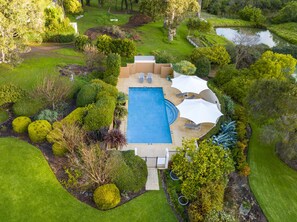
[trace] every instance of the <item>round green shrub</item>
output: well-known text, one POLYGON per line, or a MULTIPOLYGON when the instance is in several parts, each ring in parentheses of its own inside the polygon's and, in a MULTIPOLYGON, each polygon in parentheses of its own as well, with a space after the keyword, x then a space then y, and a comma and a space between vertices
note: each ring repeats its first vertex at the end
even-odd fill
POLYGON ((103 210, 107 210, 113 208, 118 205, 121 199, 119 190, 116 186, 115 184, 107 184, 99 187, 95 190, 93 195, 94 201, 99 209, 103 210))
POLYGON ((57 156, 62 156, 67 152, 67 148, 66 148, 59 143, 54 143, 52 146, 52 150, 54 155, 57 156))
POLYGON ((29 99, 22 99, 18 101, 14 104, 13 105, 12 109, 14 114, 17 116, 25 116, 29 117, 34 115, 44 108, 45 104, 43 101, 31 99, 32 98, 27 98, 29 99))
POLYGON ((47 141, 50 143, 55 143, 61 140, 62 136, 63 136, 61 130, 59 128, 55 128, 49 132, 46 137, 47 141))
POLYGON ((91 43, 91 42, 87 35, 80 35, 76 37, 75 40, 74 45, 75 49, 80 50, 78 51, 83 51, 86 45, 91 43))
POLYGON ((95 102, 96 99, 97 89, 90 84, 87 84, 82 87, 77 96, 76 103, 77 106, 82 107, 95 102))
POLYGON ((197 68, 195 74, 196 75, 199 77, 204 78, 202 77, 207 77, 209 75, 211 68, 211 64, 209 60, 205 57, 201 57, 196 60, 195 65, 197 68))
POLYGON ((6 121, 7 119, 8 121, 9 116, 8 112, 2 109, 0 109, 0 124, 6 121))
POLYGON ((47 134, 51 131, 52 128, 50 123, 48 121, 44 120, 38 120, 29 124, 28 128, 29 138, 30 138, 32 142, 38 143, 39 142, 43 142, 46 138, 47 134))
POLYGON ((32 122, 30 118, 25 116, 21 116, 16 118, 15 118, 12 123, 12 125, 14 132, 19 133, 24 133, 28 131, 28 127, 31 122, 32 122))

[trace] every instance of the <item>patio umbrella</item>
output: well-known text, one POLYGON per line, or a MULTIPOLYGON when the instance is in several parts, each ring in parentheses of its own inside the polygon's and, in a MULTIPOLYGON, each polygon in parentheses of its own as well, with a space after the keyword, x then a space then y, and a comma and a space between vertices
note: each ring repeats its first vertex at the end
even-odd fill
POLYGON ((175 88, 179 90, 183 93, 188 93, 188 92, 192 93, 196 93, 198 94, 202 91, 208 89, 209 89, 207 85, 207 81, 204 80, 196 76, 191 76, 181 75, 177 77, 173 79, 172 78, 172 83, 171 87, 175 88))
POLYGON ((185 99, 182 103, 177 106, 177 107, 180 112, 180 117, 186 118, 192 121, 196 124, 205 123, 216 123, 218 118, 223 115, 219 110, 216 104, 211 103, 206 101, 202 99, 185 99))

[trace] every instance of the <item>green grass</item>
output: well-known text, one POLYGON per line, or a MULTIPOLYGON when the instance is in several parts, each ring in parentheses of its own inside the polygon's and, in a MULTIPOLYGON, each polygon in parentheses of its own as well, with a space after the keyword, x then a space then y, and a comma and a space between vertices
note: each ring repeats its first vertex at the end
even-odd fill
POLYGON ((165 50, 170 53, 174 56, 180 59, 184 59, 189 56, 194 47, 187 41, 186 37, 188 33, 187 29, 185 24, 180 25, 177 31, 177 35, 173 42, 168 43, 167 38, 167 32, 163 29, 163 25, 162 21, 158 21, 160 22, 155 22, 147 24, 136 29, 139 31, 141 38, 141 42, 137 42, 137 47, 138 53, 145 55, 149 55, 154 50, 165 50))
POLYGON ((69 16, 72 22, 77 22, 78 26, 78 30, 80 34, 84 34, 86 30, 90 28, 102 26, 113 25, 117 25, 119 26, 127 23, 131 14, 116 14, 108 13, 107 8, 102 9, 94 6, 90 7, 85 5, 84 10, 83 17, 77 20, 74 18, 77 16, 69 16), (118 21, 110 21, 110 19, 118 19, 118 21))
POLYGON ((119 207, 108 211, 100 211, 80 202, 66 191, 59 183, 42 154, 37 148, 23 141, 13 138, 0 138, 0 182, 0 221, 11 222, 26 221, 30 222, 65 221, 78 222, 91 221, 118 222, 133 221, 149 222, 162 221, 177 221, 167 201, 163 191, 150 191, 119 207))
POLYGON ((55 50, 52 51, 60 55, 73 56, 79 57, 83 58, 83 53, 73 50, 75 49, 69 48, 63 48, 55 50))
POLYGON ((297 23, 293 23, 293 22, 291 23, 287 23, 275 25, 268 26, 268 29, 284 39, 291 43, 296 44, 297 44, 297 23))
POLYGON ((251 22, 242 20, 240 19, 235 19, 219 17, 215 15, 210 14, 203 12, 201 17, 207 19, 207 21, 211 22, 214 27, 247 27, 251 27, 255 26, 255 24, 251 22))
POLYGON ((274 146, 270 145, 265 145, 261 143, 259 136, 260 131, 259 127, 254 124, 252 125, 253 135, 250 141, 249 148, 249 162, 251 169, 251 174, 249 177, 249 181, 251 188, 266 216, 269 222, 274 222, 272 221, 279 222, 279 221, 288 222, 296 221, 297 215, 297 194, 296 190, 297 172, 290 168, 278 158, 275 152, 274 146))
POLYGON ((30 90, 36 86, 45 76, 49 76, 60 75, 56 66, 60 64, 84 64, 84 61, 81 56, 77 56, 69 55, 71 50, 75 53, 73 49, 63 49, 57 53, 47 52, 47 54, 41 53, 37 53, 25 59, 20 65, 13 69, 6 65, 0 63, 0 85, 10 83, 17 85, 26 90, 30 90), (65 54, 67 51, 68 55, 65 54))

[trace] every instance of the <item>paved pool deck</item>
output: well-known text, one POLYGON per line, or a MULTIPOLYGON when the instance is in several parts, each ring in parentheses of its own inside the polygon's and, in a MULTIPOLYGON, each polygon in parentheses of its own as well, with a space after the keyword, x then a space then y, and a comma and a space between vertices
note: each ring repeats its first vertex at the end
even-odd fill
MULTIPOLYGON (((206 123, 201 125, 200 129, 188 129, 183 125, 189 121, 185 118, 181 118, 178 116, 174 123, 170 125, 170 129, 172 138, 172 144, 139 144, 131 143, 121 149, 124 150, 133 150, 137 147, 137 155, 144 157, 165 157, 166 153, 166 147, 171 151, 175 151, 177 147, 181 146, 183 138, 199 138, 206 134, 214 125, 206 123)), ((175 105, 179 105, 183 100, 175 95, 181 92, 176 89, 171 87, 172 83, 165 78, 161 78, 158 74, 153 74, 153 79, 152 83, 148 83, 146 80, 140 84, 138 80, 139 74, 134 74, 127 78, 119 78, 118 84, 117 86, 118 90, 128 94, 129 87, 162 87, 163 89, 165 99, 167 99, 175 105)), ((120 128, 122 132, 126 135, 127 129, 127 119, 123 120, 120 128)), ((127 107, 128 109, 128 102, 127 107)))

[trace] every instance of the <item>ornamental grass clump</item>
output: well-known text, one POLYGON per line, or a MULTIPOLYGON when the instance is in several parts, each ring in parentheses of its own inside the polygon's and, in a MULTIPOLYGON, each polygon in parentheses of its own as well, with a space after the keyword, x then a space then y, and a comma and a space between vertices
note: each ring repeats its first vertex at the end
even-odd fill
POLYGON ((13 131, 17 133, 24 133, 28 131, 28 127, 31 122, 32 122, 30 118, 25 116, 22 116, 15 118, 12 123, 13 131))
POLYGON ((119 203, 121 199, 120 192, 118 188, 117 188, 115 184, 108 184, 100 186, 96 189, 93 195, 94 201, 99 209, 102 210, 107 210, 116 207, 119 203))
POLYGON ((28 129, 29 137, 31 141, 35 143, 44 142, 48 133, 51 131, 52 127, 50 123, 48 121, 44 120, 38 120, 29 124, 28 129))

